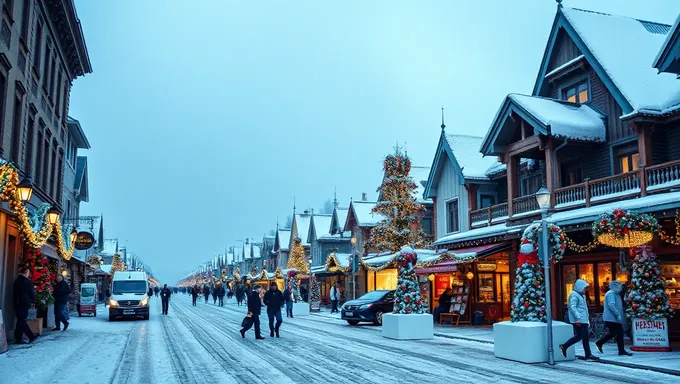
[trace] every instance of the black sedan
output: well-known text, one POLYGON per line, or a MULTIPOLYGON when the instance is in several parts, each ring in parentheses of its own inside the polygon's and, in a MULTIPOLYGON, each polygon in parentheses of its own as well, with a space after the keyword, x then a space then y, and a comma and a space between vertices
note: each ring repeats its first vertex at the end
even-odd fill
POLYGON ((351 325, 356 325, 360 322, 371 322, 377 325, 382 325, 382 315, 393 311, 394 301, 394 290, 377 290, 365 294, 357 299, 346 302, 342 307, 341 314, 341 318, 346 321, 351 325))

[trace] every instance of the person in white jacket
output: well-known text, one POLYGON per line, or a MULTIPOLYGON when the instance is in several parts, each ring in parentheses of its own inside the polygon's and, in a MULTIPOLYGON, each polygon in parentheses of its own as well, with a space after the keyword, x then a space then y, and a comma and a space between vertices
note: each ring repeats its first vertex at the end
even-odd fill
POLYGON ((567 349, 579 341, 582 341, 586 360, 598 360, 600 359, 592 355, 590 347, 589 336, 589 314, 585 296, 589 284, 585 280, 578 279, 575 283, 573 289, 568 298, 568 314, 570 323, 574 326, 574 336, 568 340, 565 344, 561 344, 559 347, 564 357, 567 358, 567 349))
POLYGON ((602 346, 612 338, 616 338, 619 356, 631 356, 632 354, 624 349, 624 331, 623 326, 625 319, 625 315, 621 293, 623 285, 620 281, 612 281, 609 286, 610 290, 604 295, 604 310, 603 317, 609 333, 595 343, 597 350, 603 354, 602 346))
POLYGON ((330 290, 330 298, 332 306, 331 311, 331 313, 335 313, 339 312, 338 308, 338 304, 341 297, 340 284, 341 283, 338 282, 334 283, 330 290))

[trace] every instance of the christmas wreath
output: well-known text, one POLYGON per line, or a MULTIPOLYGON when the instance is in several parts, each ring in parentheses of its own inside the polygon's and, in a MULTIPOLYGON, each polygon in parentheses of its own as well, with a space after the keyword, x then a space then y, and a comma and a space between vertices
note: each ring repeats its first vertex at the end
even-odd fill
MULTIPOLYGON (((521 266, 525 261, 533 264, 538 261, 538 238, 541 227, 541 223, 535 223, 526 228, 522 236, 520 251, 520 255, 518 257, 518 266, 521 266)), ((566 247, 567 236, 559 226, 552 224, 548 224, 548 237, 551 247, 550 260, 553 262, 559 262, 563 257, 566 247)))
POLYGON ((592 228, 592 236, 601 243, 612 247, 621 248, 628 248, 648 243, 659 230, 659 225, 657 220, 653 215, 633 213, 619 209, 615 209, 610 213, 606 213, 593 223, 592 228))

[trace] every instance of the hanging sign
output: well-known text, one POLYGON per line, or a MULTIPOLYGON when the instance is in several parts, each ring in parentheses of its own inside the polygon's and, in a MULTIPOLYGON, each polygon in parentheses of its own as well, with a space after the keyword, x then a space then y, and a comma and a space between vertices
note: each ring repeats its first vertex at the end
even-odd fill
POLYGON ((645 319, 635 318, 632 322, 632 327, 633 345, 630 349, 637 351, 670 351, 668 332, 668 323, 666 318, 656 319, 645 319))
POLYGON ((477 271, 480 272, 491 272, 496 271, 497 267, 498 266, 494 263, 477 263, 477 271))
POLYGON ((91 248, 94 244, 94 238, 92 234, 91 233, 82 231, 83 232, 78 232, 77 235, 76 240, 74 244, 75 249, 82 250, 86 250, 91 248))

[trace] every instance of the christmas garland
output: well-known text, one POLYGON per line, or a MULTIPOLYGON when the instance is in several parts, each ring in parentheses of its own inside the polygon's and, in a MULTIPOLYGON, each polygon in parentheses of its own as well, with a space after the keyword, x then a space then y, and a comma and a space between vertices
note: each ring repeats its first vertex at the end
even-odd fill
MULTIPOLYGON (((567 237, 563 230, 558 226, 554 224, 548 224, 548 239, 551 246, 550 260, 554 263, 558 262, 563 258, 565 250, 567 246, 567 237)), ((534 252, 538 252, 538 238, 541 228, 541 223, 533 223, 524 230, 522 237, 522 244, 531 244, 534 252)), ((518 257, 518 265, 522 264, 523 252, 518 257)), ((526 253, 524 253, 524 261, 527 257, 534 258, 526 253)))
POLYGON ((593 223, 592 228, 592 232, 593 238, 598 240, 600 243, 614 247, 627 248, 647 243, 651 240, 654 234, 659 232, 659 225, 657 219, 652 215, 629 212, 621 209, 615 209, 610 213, 606 213, 593 223))
POLYGON ((328 257, 325 264, 325 271, 328 272, 334 271, 347 272, 351 271, 351 266, 346 267, 342 267, 335 253, 331 253, 328 257))
POLYGON ((47 310, 49 304, 54 303, 54 298, 52 294, 53 288, 51 283, 55 278, 55 273, 49 269, 49 262, 44 256, 40 249, 38 249, 27 246, 24 249, 24 254, 21 266, 28 268, 30 272, 29 276, 35 287, 36 294, 35 301, 38 308, 42 310, 47 310))

